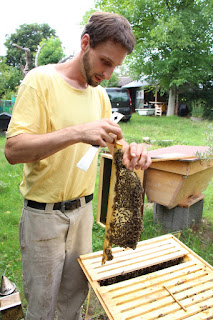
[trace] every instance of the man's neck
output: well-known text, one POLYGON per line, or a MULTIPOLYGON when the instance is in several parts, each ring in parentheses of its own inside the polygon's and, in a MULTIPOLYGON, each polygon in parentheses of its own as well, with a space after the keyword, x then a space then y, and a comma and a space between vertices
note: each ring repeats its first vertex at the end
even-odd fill
POLYGON ((77 89, 81 89, 82 90, 87 88, 88 86, 87 82, 85 80, 82 75, 80 71, 80 54, 77 55, 77 56, 71 59, 71 60, 64 63, 58 64, 56 66, 56 70, 58 73, 68 84, 77 89))

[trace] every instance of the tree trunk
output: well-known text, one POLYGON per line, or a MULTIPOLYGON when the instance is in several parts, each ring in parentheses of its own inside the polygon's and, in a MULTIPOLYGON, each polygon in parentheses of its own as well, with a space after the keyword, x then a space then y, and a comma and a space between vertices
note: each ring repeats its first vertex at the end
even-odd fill
POLYGON ((169 99, 168 103, 167 116, 171 116, 175 114, 175 100, 176 92, 176 88, 174 85, 171 89, 170 87, 169 94, 169 99))
POLYGON ((21 63, 21 71, 22 71, 24 78, 30 70, 31 54, 30 49, 28 48, 24 48, 14 43, 12 45, 19 49, 24 51, 26 55, 26 61, 25 68, 21 63))
POLYGON ((41 51, 41 50, 45 44, 44 42, 42 45, 43 46, 39 46, 38 44, 37 49, 35 60, 35 67, 38 67, 38 61, 39 55, 41 51))

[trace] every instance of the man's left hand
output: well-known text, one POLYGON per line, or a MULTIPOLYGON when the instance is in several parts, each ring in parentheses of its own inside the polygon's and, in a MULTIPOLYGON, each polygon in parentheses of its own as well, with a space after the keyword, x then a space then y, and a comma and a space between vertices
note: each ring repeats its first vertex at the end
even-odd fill
POLYGON ((123 159, 123 163, 126 167, 132 171, 135 169, 139 169, 144 170, 148 168, 151 164, 152 163, 151 158, 148 153, 146 148, 144 144, 138 144, 134 142, 129 145, 125 143, 123 145, 123 154, 124 152, 123 159))

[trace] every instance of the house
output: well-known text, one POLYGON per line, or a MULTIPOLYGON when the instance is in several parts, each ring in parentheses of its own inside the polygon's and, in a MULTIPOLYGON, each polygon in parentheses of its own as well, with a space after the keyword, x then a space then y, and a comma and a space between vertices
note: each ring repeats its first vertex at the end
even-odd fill
POLYGON ((129 90, 132 102, 132 112, 136 112, 134 111, 139 108, 143 108, 145 104, 145 106, 150 107, 153 105, 154 108, 154 102, 164 102, 168 100, 167 96, 165 93, 162 97, 158 91, 154 92, 152 91, 154 90, 150 90, 151 83, 146 80, 142 78, 138 81, 134 81, 129 77, 121 77, 118 84, 118 87, 126 88, 129 90))

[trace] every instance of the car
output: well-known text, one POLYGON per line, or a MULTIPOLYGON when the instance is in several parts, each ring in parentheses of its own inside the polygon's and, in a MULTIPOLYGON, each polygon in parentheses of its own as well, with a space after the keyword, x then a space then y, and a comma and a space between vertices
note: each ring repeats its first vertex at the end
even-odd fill
POLYGON ((106 88, 106 91, 109 97, 112 107, 112 113, 114 112, 118 112, 124 115, 125 116, 121 119, 124 121, 129 121, 131 117, 132 113, 132 103, 130 95, 129 90, 125 88, 106 88))

